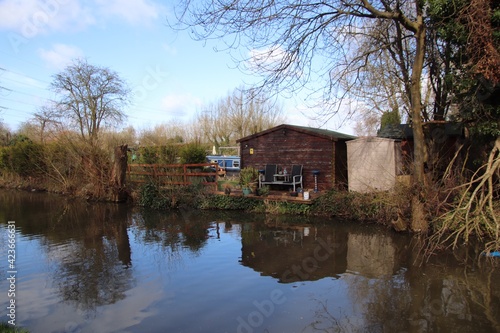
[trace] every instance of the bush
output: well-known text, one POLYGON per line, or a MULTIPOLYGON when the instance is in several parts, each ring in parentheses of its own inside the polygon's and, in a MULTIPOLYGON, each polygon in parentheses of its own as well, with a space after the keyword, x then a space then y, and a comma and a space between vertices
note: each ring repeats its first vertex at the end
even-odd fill
MULTIPOLYGON (((140 147, 137 152, 137 160, 133 163, 156 164, 174 164, 176 160, 178 154, 178 150, 177 146, 169 145, 164 145, 162 146, 154 146, 140 147)), ((131 160, 128 162, 132 162, 131 160)))
POLYGON ((199 184, 195 184, 184 186, 162 187, 160 188, 155 182, 149 182, 142 186, 140 190, 138 202, 140 206, 157 210, 162 210, 173 209, 183 207, 195 208, 201 205, 206 195, 204 186, 199 184))
POLYGON ((257 211, 264 211, 264 205, 262 201, 249 198, 245 197, 211 194, 206 197, 200 204, 200 209, 209 209, 234 210, 257 211))
POLYGON ((47 190, 59 192, 72 193, 77 188, 83 186, 86 181, 82 174, 82 158, 79 154, 81 150, 70 144, 64 140, 59 140, 45 144, 43 147, 45 166, 45 170, 44 185, 47 190))
POLYGON ((14 173, 21 176, 35 176, 45 172, 44 154, 44 150, 42 145, 35 143, 28 139, 24 139, 22 140, 16 140, 9 146, 0 148, 0 168, 4 171, 14 173))
POLYGON ((308 215, 311 210, 311 205, 305 204, 297 203, 282 201, 265 201, 265 212, 271 214, 280 214, 301 215, 308 215))
POLYGON ((168 198, 161 193, 158 186, 151 182, 145 184, 140 190, 139 201, 139 205, 143 207, 159 210, 169 208, 168 203, 168 198))
POLYGON ((180 153, 181 163, 184 164, 192 164, 205 163, 206 161, 206 152, 204 148, 196 144, 188 144, 181 149, 180 153))
POLYGON ((342 192, 335 190, 330 190, 329 192, 315 200, 310 210, 315 215, 319 215, 360 221, 375 222, 386 224, 390 223, 392 219, 393 211, 397 210, 400 204, 395 198, 400 195, 388 192, 368 193, 342 192))

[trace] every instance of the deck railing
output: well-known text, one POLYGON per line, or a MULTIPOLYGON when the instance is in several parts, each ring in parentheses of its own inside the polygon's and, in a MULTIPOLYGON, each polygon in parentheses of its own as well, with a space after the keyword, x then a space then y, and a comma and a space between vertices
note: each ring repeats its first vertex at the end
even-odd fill
POLYGON ((218 173, 214 171, 218 169, 218 163, 202 163, 200 164, 128 164, 127 169, 127 179, 129 183, 140 183, 153 182, 161 186, 173 185, 182 186, 193 184, 202 184, 208 186, 214 186, 214 189, 217 190, 218 178, 218 173))

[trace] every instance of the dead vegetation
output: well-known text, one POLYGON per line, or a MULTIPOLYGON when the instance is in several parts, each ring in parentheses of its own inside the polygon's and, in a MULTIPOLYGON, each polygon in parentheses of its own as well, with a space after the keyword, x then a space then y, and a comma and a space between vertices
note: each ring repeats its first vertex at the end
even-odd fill
MULTIPOLYGON (((478 240, 484 243, 484 252, 486 253, 500 249, 500 204, 499 200, 500 186, 500 138, 499 136, 490 152, 486 163, 476 170, 469 180, 446 190, 444 199, 440 201, 440 206, 444 212, 435 218, 433 222, 434 231, 429 238, 428 252, 433 252, 440 248, 445 247, 454 249, 464 244, 468 244, 473 240, 478 240)), ((457 179, 456 170, 453 166, 454 158, 443 178, 444 183, 450 179, 457 179)))

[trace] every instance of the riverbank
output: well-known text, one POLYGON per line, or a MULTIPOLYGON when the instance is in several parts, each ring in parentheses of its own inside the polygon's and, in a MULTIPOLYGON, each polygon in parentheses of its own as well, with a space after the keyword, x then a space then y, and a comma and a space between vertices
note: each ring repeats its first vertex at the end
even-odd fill
POLYGON ((312 193, 309 200, 293 197, 288 192, 280 191, 258 196, 253 194, 246 196, 242 194, 240 190, 235 189, 229 194, 220 191, 214 192, 195 185, 175 188, 160 188, 150 183, 137 188, 131 189, 131 198, 134 203, 144 207, 156 209, 172 209, 188 207, 204 210, 240 210, 246 212, 286 215, 315 216, 370 223, 376 223, 394 228, 400 232, 406 229, 397 226, 398 219, 409 218, 410 211, 408 205, 399 193, 384 192, 374 193, 360 193, 334 190, 312 193))
MULTIPOLYGON (((152 183, 147 183, 139 186, 131 186, 127 187, 128 197, 128 204, 159 210, 181 209, 186 207, 204 210, 239 210, 247 212, 287 215, 317 216, 369 223, 376 223, 387 226, 395 226, 393 222, 399 217, 404 216, 400 200, 394 200, 399 196, 388 192, 368 194, 333 190, 310 194, 310 199, 306 201, 301 198, 293 197, 287 192, 281 191, 259 196, 254 195, 244 196, 240 190, 234 189, 229 196, 221 191, 214 191, 199 185, 193 185, 174 187, 159 187, 152 183)), ((80 189, 71 191, 37 179, 27 179, 19 177, 1 178, 0 188, 20 190, 34 192, 46 192, 95 201, 108 201, 108 198, 98 198, 89 194, 86 185, 80 189)))
MULTIPOLYGON (((228 195, 221 191, 216 191, 198 184, 183 186, 160 187, 151 182, 138 185, 128 185, 126 190, 127 194, 127 204, 158 210, 239 210, 243 212, 279 215, 324 217, 330 219, 353 221, 360 223, 374 223, 401 232, 409 232, 408 226, 411 219, 410 193, 412 189, 403 185, 391 191, 368 193, 362 193, 334 190, 313 194, 307 204, 298 199, 284 200, 290 193, 281 191, 281 195, 243 196, 237 188, 233 187, 232 193, 228 195)), ((468 231, 465 238, 460 234, 465 226, 459 218, 455 224, 448 223, 450 216, 458 214, 451 196, 445 201, 440 197, 441 193, 437 192, 427 199, 427 212, 430 228, 423 236, 430 241, 426 251, 433 253, 446 249, 455 248, 460 240, 463 244, 478 241, 483 244, 484 252, 487 253, 500 250, 500 239, 494 229, 481 227, 485 225, 483 215, 470 214, 467 218, 477 220, 481 225, 468 231)), ((13 177, 9 178, 4 177, 0 183, 0 187, 35 192, 44 192, 55 193, 88 201, 111 201, 109 196, 96 195, 91 186, 83 184, 78 188, 66 188, 55 186, 54 182, 46 182, 30 178, 13 177)), ((500 213, 500 203, 497 199, 493 205, 498 209, 489 215, 493 221, 500 213)))

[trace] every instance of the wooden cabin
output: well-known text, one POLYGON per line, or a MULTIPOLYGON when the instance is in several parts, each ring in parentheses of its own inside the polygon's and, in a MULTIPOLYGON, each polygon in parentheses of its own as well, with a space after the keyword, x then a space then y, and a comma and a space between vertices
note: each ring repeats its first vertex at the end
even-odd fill
POLYGON ((314 189, 315 184, 313 171, 318 171, 317 177, 318 191, 327 190, 333 188, 347 189, 347 152, 346 141, 356 138, 353 136, 324 129, 283 124, 275 127, 237 140, 240 145, 241 159, 241 168, 248 167, 253 167, 259 170, 264 170, 266 164, 278 164, 278 169, 291 171, 293 165, 302 165, 303 185, 304 189, 314 189))

